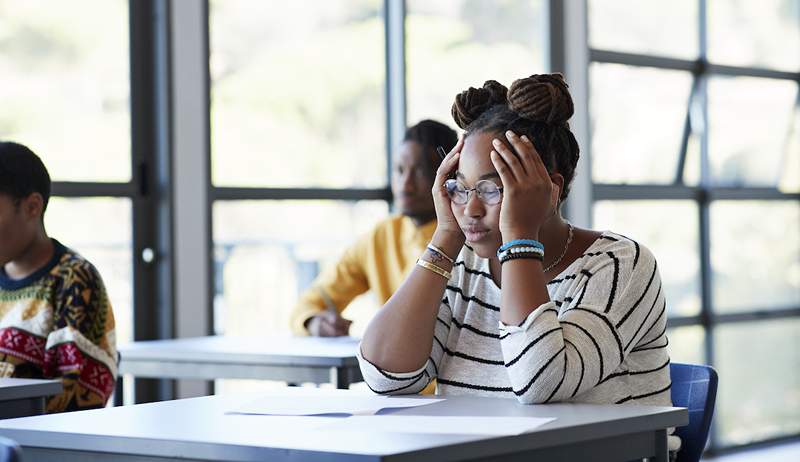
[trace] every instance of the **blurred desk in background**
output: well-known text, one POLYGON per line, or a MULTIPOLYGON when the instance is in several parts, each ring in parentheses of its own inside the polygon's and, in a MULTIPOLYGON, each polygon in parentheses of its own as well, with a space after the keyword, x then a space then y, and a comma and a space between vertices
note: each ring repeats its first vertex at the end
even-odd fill
POLYGON ((63 391, 61 380, 46 380, 11 378, 0 378, 0 419, 23 417, 43 414, 45 410, 45 398, 59 394, 63 391))
MULTIPOLYGON (((351 383, 363 381, 356 356, 359 340, 351 337, 322 338, 316 337, 296 337, 287 335, 258 338, 244 338, 217 336, 135 342, 120 346, 120 377, 168 379, 199 379, 204 380, 227 379, 255 379, 284 381, 292 383, 312 382, 317 384, 330 383, 341 389, 347 389, 351 383)), ((119 385, 116 392, 121 395, 119 385)))

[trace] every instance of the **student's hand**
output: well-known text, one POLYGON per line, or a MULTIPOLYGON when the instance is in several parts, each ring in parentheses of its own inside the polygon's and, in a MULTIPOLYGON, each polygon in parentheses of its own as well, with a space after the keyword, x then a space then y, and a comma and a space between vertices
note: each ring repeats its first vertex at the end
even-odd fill
POLYGON ((349 332, 349 327, 353 322, 342 317, 336 312, 327 310, 310 318, 307 324, 307 329, 311 336, 329 337, 347 336, 349 332))
POLYGON ((504 241, 519 239, 537 239, 541 226, 553 215, 558 199, 558 188, 552 182, 549 174, 533 144, 526 136, 520 137, 510 131, 505 133, 507 140, 519 155, 514 152, 500 139, 493 140, 494 149, 490 154, 492 162, 499 174, 504 187, 499 226, 504 241))
POLYGON ((452 250, 456 252, 463 245, 465 238, 452 210, 451 200, 444 185, 446 181, 457 168, 464 141, 462 136, 452 150, 443 159, 437 171, 432 191, 437 220, 437 227, 432 242, 446 251, 452 250))

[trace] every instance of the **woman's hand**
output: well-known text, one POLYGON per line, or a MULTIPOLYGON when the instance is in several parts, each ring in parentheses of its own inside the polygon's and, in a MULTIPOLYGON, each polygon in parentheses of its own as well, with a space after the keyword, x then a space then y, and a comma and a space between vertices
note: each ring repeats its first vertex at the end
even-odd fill
POLYGON ((499 227, 504 241, 519 239, 537 239, 541 226, 553 215, 558 199, 557 193, 558 188, 554 187, 549 174, 533 144, 526 136, 519 137, 511 131, 507 131, 505 136, 518 155, 499 139, 493 139, 494 150, 489 154, 503 184, 503 197, 501 206, 499 227))
POLYGON ((458 223, 452 210, 451 200, 445 188, 444 183, 457 168, 464 141, 462 136, 452 150, 443 159, 437 171, 432 190, 432 194, 437 218, 437 227, 431 242, 443 249, 453 258, 465 241, 465 237, 458 223))

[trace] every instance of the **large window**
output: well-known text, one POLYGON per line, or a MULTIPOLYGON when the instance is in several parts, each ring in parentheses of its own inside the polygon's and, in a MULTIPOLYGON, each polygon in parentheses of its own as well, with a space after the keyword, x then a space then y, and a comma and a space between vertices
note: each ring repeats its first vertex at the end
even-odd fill
MULTIPOLYGON (((214 246, 214 330, 225 335, 251 336, 288 331, 288 317, 299 292, 307 287, 323 265, 331 263, 351 241, 388 214, 388 157, 386 152, 385 37, 383 3, 379 0, 296 1, 228 0, 210 2, 211 137, 212 219, 214 246)), ((368 301, 357 302, 352 311, 363 310, 368 301)))
POLYGON ((68 2, 49 0, 16 1, 2 0, 0 4, 0 65, 3 81, 0 87, 0 139, 16 141, 27 145, 43 159, 52 177, 54 197, 46 212, 45 223, 49 234, 88 258, 99 270, 107 287, 115 313, 118 341, 131 341, 133 333, 133 292, 132 223, 134 194, 131 153, 128 2, 124 0, 79 0, 68 2))
POLYGON ((663 3, 609 0, 589 0, 591 147, 595 228, 612 228, 646 244, 658 256, 668 302, 670 351, 673 361, 711 364, 719 371, 720 381, 711 449, 720 449, 800 434, 800 332, 800 108, 800 0, 777 0, 765 2, 686 0, 663 3))
MULTIPOLYGON (((407 1, 402 8, 390 8, 381 0, 298 1, 212 0, 210 4, 211 138, 211 200, 214 258, 214 331, 228 335, 261 335, 266 332, 287 332, 289 313, 299 294, 325 266, 333 264, 344 248, 389 213, 391 197, 388 174, 392 148, 388 126, 431 118, 453 125, 449 110, 456 93, 494 77, 509 85, 513 79, 544 71, 542 52, 547 31, 542 0, 516 0, 497 4, 468 0, 441 2, 407 1), (387 98, 387 51, 399 43, 405 56, 406 76, 392 75, 404 96, 405 108, 387 98)), ((367 295, 352 304, 345 315, 356 320, 351 332, 359 334, 375 310, 376 301, 367 295)))

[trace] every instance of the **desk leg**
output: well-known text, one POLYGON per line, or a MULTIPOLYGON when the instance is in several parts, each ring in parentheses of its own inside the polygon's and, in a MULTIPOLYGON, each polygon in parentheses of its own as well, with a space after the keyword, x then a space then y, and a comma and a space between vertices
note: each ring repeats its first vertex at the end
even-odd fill
POLYGON ((122 406, 124 402, 123 399, 123 381, 122 374, 119 374, 117 378, 115 387, 114 396, 114 406, 122 406))
POLYGON ((655 462, 669 462, 668 446, 667 437, 667 429, 657 430, 655 433, 655 456, 651 460, 655 462))
POLYGON ((348 389, 350 384, 349 376, 346 368, 341 368, 335 367, 331 369, 331 383, 338 389, 348 389))

